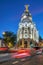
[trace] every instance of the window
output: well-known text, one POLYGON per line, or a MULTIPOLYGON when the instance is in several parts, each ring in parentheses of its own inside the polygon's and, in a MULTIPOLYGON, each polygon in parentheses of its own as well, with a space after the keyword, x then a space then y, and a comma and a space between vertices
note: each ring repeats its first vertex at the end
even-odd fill
POLYGON ((27 27, 27 24, 24 25, 27 27))
POLYGON ((30 35, 31 33, 30 27, 29 26, 28 29, 30 35))
POLYGON ((25 33, 27 33, 27 30, 25 30, 25 33))
POLYGON ((24 27, 22 27, 22 30, 24 30, 24 27))
POLYGON ((27 37, 27 34, 24 36, 27 37))

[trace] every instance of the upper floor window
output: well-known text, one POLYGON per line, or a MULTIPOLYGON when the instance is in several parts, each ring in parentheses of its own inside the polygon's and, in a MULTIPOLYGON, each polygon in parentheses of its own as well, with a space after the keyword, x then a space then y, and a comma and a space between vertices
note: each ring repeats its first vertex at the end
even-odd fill
POLYGON ((27 24, 24 25, 27 27, 27 24))
POLYGON ((29 26, 28 29, 30 35, 31 33, 30 27, 29 26))
POLYGON ((24 27, 22 27, 22 30, 24 30, 24 27))

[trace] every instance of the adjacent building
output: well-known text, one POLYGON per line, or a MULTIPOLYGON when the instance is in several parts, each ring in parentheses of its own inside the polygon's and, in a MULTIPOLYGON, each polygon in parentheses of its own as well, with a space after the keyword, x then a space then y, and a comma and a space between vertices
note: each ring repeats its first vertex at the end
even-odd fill
POLYGON ((2 38, 0 38, 0 47, 5 47, 5 45, 2 38))

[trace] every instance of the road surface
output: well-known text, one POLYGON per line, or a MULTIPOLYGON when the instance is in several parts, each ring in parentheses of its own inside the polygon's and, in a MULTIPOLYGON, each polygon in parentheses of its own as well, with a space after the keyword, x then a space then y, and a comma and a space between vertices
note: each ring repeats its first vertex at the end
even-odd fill
POLYGON ((4 54, 0 54, 0 62, 3 62, 11 59, 11 53, 2 53, 4 54))
POLYGON ((43 55, 34 55, 36 56, 32 56, 31 58, 28 57, 20 59, 11 59, 5 62, 1 63, 0 64, 1 65, 43 65, 43 55))

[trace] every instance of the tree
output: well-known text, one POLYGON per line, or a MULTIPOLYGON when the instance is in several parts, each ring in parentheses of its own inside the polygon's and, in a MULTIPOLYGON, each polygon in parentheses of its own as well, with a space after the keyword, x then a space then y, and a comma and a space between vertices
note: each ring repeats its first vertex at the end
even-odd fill
POLYGON ((16 34, 12 33, 14 32, 5 31, 4 33, 3 31, 3 38, 5 45, 9 47, 13 47, 14 45, 15 43, 16 45, 16 41, 17 37, 16 34))
POLYGON ((42 37, 40 35, 39 37, 39 42, 43 41, 42 40, 42 37))

